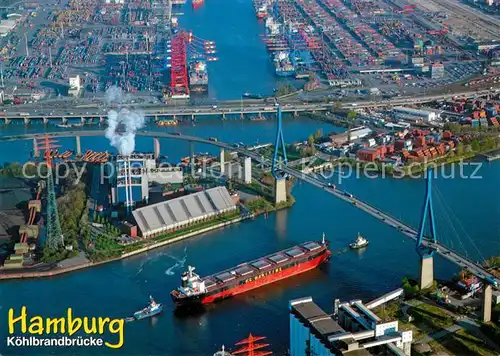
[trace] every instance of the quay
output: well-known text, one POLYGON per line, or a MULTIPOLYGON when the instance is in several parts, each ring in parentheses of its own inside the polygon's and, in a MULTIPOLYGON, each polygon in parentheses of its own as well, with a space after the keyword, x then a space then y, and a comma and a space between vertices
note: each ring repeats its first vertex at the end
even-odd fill
POLYGON ((181 236, 169 239, 148 245, 140 249, 122 254, 120 257, 110 259, 98 262, 88 262, 67 267, 47 266, 42 270, 41 266, 31 268, 25 268, 20 271, 0 268, 0 280, 24 279, 33 278, 51 277, 67 273, 101 265, 120 260, 136 255, 173 243, 198 235, 222 228, 242 221, 252 216, 248 216, 246 217, 240 217, 195 231, 187 233, 181 236))
POLYGON ((489 152, 478 154, 483 157, 489 162, 494 161, 500 159, 500 151, 498 150, 496 150, 492 152, 489 152))

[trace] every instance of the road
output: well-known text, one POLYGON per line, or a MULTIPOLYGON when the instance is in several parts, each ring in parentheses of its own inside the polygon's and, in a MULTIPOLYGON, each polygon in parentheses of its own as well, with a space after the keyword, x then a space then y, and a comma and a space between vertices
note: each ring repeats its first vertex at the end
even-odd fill
MULTIPOLYGON (((138 107, 147 116, 178 116, 217 115, 275 113, 278 107, 271 103, 266 103, 262 100, 258 101, 237 101, 218 102, 211 105, 204 104, 200 105, 170 105, 155 103, 131 103, 123 106, 138 107)), ((9 120, 78 118, 104 118, 110 108, 101 103, 95 102, 76 104, 71 101, 64 101, 59 103, 53 103, 49 106, 44 106, 43 102, 9 107, 0 117, 9 120)), ((373 101, 362 101, 343 103, 340 108, 347 109, 353 109, 369 107, 378 107, 419 104, 435 100, 443 100, 455 97, 470 97, 489 94, 491 90, 469 91, 457 93, 445 93, 437 95, 431 95, 408 97, 401 97, 393 99, 373 101)), ((319 111, 331 109, 334 102, 305 103, 296 100, 282 103, 282 111, 289 113, 319 111)))
MULTIPOLYGON (((416 242, 418 234, 417 230, 392 216, 345 191, 337 188, 333 185, 323 180, 307 174, 288 166, 281 166, 279 169, 291 176, 315 186, 372 216, 389 226, 395 229, 416 242)), ((429 240, 424 239, 423 245, 461 268, 466 269, 495 288, 500 290, 500 280, 487 271, 483 266, 460 255, 438 242, 434 243, 429 240)), ((216 146, 226 150, 236 152, 247 157, 251 157, 254 161, 267 166, 271 166, 273 161, 236 144, 232 144, 183 134, 173 134, 164 132, 146 131, 138 131, 137 136, 155 137, 160 138, 177 139, 216 146)), ((45 134, 46 136, 53 137, 94 136, 101 136, 105 133, 102 131, 69 131, 45 134)), ((25 135, 9 136, 0 137, 0 141, 28 140, 38 137, 44 137, 44 134, 23 134, 25 135)))

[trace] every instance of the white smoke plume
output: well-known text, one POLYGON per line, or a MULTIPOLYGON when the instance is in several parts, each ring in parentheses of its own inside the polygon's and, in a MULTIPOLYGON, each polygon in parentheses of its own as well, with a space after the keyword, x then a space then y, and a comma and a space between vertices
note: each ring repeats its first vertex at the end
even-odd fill
POLYGON ((116 86, 112 86, 106 90, 105 96, 108 105, 112 107, 108 112, 108 127, 106 130, 105 135, 109 140, 111 145, 118 149, 119 153, 127 156, 133 153, 135 149, 135 134, 138 129, 142 128, 145 122, 144 114, 140 111, 119 106, 127 103, 130 99, 129 95, 125 95, 122 90, 122 89, 116 86))

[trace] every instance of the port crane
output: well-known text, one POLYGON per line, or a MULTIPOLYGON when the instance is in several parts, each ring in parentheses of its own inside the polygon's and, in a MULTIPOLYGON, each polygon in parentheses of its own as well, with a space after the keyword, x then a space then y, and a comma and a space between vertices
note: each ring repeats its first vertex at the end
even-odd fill
POLYGON ((244 339, 240 341, 235 344, 237 346, 242 346, 237 350, 231 353, 235 355, 258 356, 265 356, 273 354, 271 351, 256 351, 271 345, 269 344, 265 343, 260 344, 256 343, 267 338, 263 336, 254 336, 250 333, 248 338, 244 339))
POLYGON ((188 62, 188 58, 203 58, 209 61, 213 61, 219 59, 213 55, 216 53, 215 41, 208 41, 194 35, 192 31, 180 30, 172 37, 171 43, 166 45, 170 50, 171 56, 167 57, 169 63, 165 65, 170 67, 170 94, 172 98, 185 98, 189 97, 188 62))

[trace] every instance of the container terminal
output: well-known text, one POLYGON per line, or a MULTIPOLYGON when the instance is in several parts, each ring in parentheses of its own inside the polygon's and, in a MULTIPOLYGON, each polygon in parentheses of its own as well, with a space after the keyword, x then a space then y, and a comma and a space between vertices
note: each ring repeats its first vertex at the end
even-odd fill
POLYGON ((101 95, 110 85, 118 85, 126 91, 139 94, 172 97, 179 96, 188 97, 190 88, 187 68, 192 57, 208 62, 217 61, 215 43, 197 37, 192 32, 178 28, 178 12, 184 2, 176 2, 168 0, 94 0, 88 1, 72 0, 66 5, 35 2, 22 4, 23 10, 19 16, 7 9, 4 14, 10 20, 3 20, 0 50, 4 59, 1 74, 4 102, 17 104, 24 101, 37 100, 54 93, 79 97, 86 94, 101 95), (51 89, 41 86, 41 82, 48 80, 54 84, 51 89))
MULTIPOLYGON (((450 0, 434 0, 425 4, 410 0, 363 1, 359 0, 255 0, 253 4, 256 20, 261 22, 264 29, 263 46, 268 48, 276 75, 310 80, 305 90, 321 88, 335 90, 346 88, 365 90, 375 88, 385 92, 393 91, 400 94, 419 92, 472 80, 497 67, 499 54, 498 44, 500 20, 476 7, 450 0)), ((0 51, 4 59, 1 72, 4 104, 36 101, 53 94, 80 96, 101 96, 110 85, 118 85, 128 92, 163 99, 189 99, 191 91, 205 90, 210 63, 218 60, 216 45, 213 41, 200 38, 190 31, 179 28, 178 20, 185 0, 71 0, 67 5, 27 2, 19 9, 5 8, 1 27, 0 51), (189 65, 195 59, 206 64, 205 70, 203 65, 189 65), (45 81, 54 83, 50 89, 40 84, 45 81)))
POLYGON ((312 73, 318 74, 324 87, 349 87, 387 89, 392 87, 401 92, 409 92, 447 85, 483 74, 488 66, 492 65, 491 58, 497 58, 500 20, 453 1, 433 1, 426 5, 415 1, 405 2, 401 1, 321 0, 308 1, 294 0, 255 0, 254 6, 258 19, 265 18, 264 24, 266 31, 263 41, 272 55, 278 77, 284 74, 303 78, 312 73), (486 21, 486 31, 477 31, 480 27, 475 24, 486 21), (459 75, 455 72, 458 67, 465 70, 465 75, 459 75))

